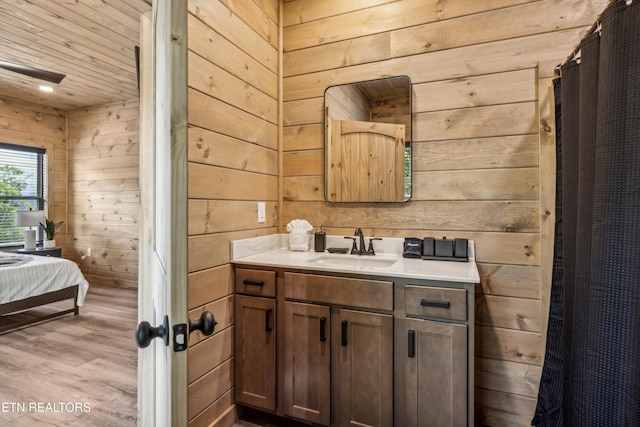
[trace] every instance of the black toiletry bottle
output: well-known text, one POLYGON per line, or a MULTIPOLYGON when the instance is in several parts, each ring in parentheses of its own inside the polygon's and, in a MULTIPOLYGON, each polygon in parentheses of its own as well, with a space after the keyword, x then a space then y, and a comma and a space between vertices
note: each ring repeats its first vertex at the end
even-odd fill
POLYGON ((319 225, 319 230, 315 233, 314 248, 315 252, 324 252, 326 248, 326 236, 325 232, 322 231, 322 225, 319 225))

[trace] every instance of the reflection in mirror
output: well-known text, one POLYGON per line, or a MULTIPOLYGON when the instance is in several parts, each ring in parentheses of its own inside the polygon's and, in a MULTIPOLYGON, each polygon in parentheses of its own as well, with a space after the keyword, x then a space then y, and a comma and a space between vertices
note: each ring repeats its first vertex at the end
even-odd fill
POLYGON ((331 202, 401 202, 409 200, 411 193, 411 83, 409 78, 405 76, 394 77, 328 87, 325 93, 325 199, 331 202))

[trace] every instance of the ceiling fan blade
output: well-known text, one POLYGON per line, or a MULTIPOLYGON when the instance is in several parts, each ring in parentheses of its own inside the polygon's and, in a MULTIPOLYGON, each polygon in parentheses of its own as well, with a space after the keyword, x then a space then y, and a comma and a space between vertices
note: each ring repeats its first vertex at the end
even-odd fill
POLYGON ((44 80, 52 83, 59 84, 66 76, 66 75, 58 73, 20 65, 7 62, 3 61, 0 61, 0 68, 25 75, 31 77, 38 79, 44 80))

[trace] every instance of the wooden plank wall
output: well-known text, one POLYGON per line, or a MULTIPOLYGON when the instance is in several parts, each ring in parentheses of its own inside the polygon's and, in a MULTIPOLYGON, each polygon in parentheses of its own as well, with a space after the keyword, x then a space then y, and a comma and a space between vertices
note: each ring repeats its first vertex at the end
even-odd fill
POLYGON ((92 284, 137 288, 138 267, 139 173, 139 100, 132 100, 73 110, 68 112, 69 195, 68 256, 79 264, 88 281, 92 284), (87 248, 91 248, 91 256, 87 256, 87 248))
MULTIPOLYGON (((0 98, 0 142, 35 147, 40 147, 46 150, 48 162, 48 216, 56 222, 63 221, 68 225, 67 210, 67 173, 66 130, 66 113, 61 110, 8 98, 0 98)), ((67 252, 66 246, 68 229, 65 225, 56 236, 56 244, 62 248, 64 257, 67 252)))
POLYGON ((555 66, 564 60, 584 32, 606 6, 607 0, 457 0, 445 2, 433 0, 365 0, 356 2, 295 0, 284 2, 283 22, 284 112, 283 162, 284 188, 281 227, 294 218, 305 218, 315 225, 322 223, 329 234, 348 235, 361 226, 367 236, 464 237, 475 240, 481 279, 476 302, 475 402, 478 422, 490 426, 529 425, 534 411, 543 355, 541 294, 547 291, 541 283, 541 248, 549 245, 541 240, 541 227, 548 222, 541 215, 540 200, 549 201, 549 195, 540 195, 539 172, 552 169, 539 163, 540 118, 538 101, 538 82, 548 84, 555 66), (327 86, 395 75, 409 75, 413 88, 413 196, 411 202, 399 204, 328 204, 323 199, 323 171, 322 95, 327 86))
POLYGON ((277 233, 278 172, 279 16, 278 0, 269 0, 236 2, 231 0, 190 0, 188 20, 188 113, 189 125, 188 148, 188 303, 190 319, 198 318, 203 310, 210 310, 218 321, 214 334, 206 339, 192 334, 189 344, 189 382, 188 413, 190 426, 230 426, 237 417, 233 399, 233 281, 229 249, 232 240, 277 233), (257 201, 266 202, 267 222, 257 223, 257 201))

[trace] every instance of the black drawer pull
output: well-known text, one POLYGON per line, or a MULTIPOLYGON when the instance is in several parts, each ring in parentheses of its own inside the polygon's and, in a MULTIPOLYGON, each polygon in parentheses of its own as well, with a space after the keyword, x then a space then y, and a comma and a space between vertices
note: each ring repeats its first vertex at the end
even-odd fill
POLYGON ((271 322, 271 317, 272 309, 266 309, 265 312, 265 330, 266 332, 270 332, 272 331, 271 322))
POLYGON ((243 282, 244 285, 253 286, 257 286, 261 287, 264 286, 264 281, 257 282, 246 279, 244 279, 243 282))
POLYGON ((408 329, 408 357, 412 359, 415 355, 415 331, 410 329, 409 331, 408 329))
POLYGON ((322 342, 326 342, 326 317, 321 317, 320 320, 320 341, 322 342))
POLYGON ((348 322, 347 320, 343 320, 342 322, 341 345, 343 346, 347 346, 347 336, 348 326, 348 322))
POLYGON ((423 299, 422 298, 420 303, 422 307, 426 307, 447 308, 451 307, 450 306, 450 302, 448 301, 441 302, 439 301, 430 301, 423 299))

